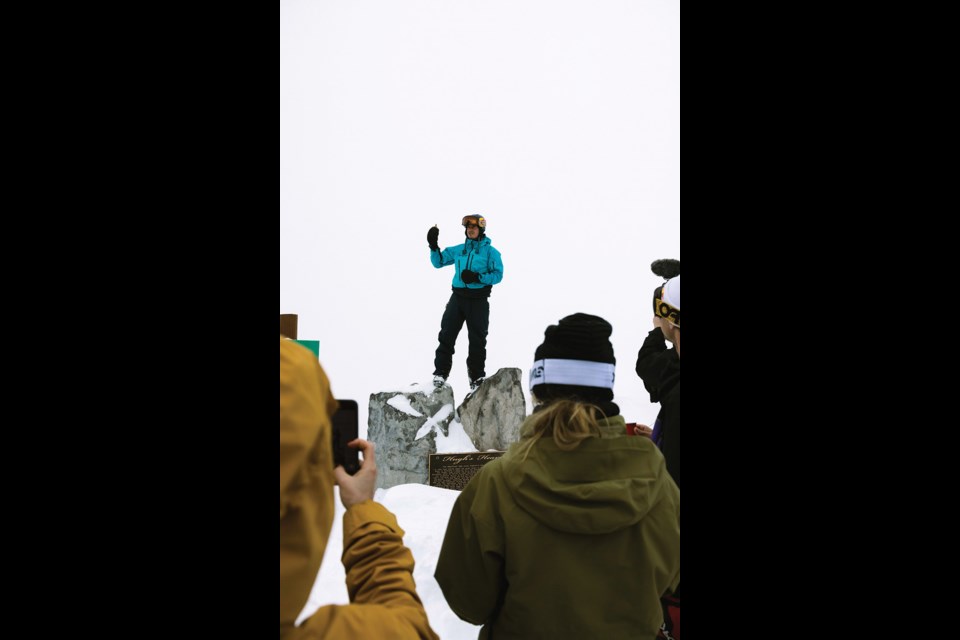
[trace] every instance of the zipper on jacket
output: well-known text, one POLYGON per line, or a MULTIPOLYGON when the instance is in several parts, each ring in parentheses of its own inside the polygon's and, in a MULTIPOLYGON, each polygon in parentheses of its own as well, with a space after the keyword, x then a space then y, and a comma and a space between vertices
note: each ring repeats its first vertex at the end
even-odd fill
MULTIPOLYGON (((470 265, 474 253, 474 249, 469 249, 471 250, 467 251, 468 258, 466 266, 464 270, 470 270, 470 265)), ((465 288, 469 288, 469 284, 464 282, 462 278, 462 270, 458 275, 465 286, 465 288)), ((466 252, 467 248, 467 244, 465 243, 464 247, 466 252)), ((479 245, 478 241, 472 241, 477 243, 479 245)), ((469 242, 473 240, 466 241, 469 242)))
POLYGON ((467 270, 470 270, 470 263, 471 265, 473 255, 479 250, 479 241, 474 241, 477 245, 477 250, 471 250, 468 255, 467 267, 467 270))

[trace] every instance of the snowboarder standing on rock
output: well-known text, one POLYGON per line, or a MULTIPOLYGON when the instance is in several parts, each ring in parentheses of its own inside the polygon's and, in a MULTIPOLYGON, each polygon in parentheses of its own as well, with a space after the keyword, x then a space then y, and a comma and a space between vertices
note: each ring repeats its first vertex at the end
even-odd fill
POLYGON ((427 236, 431 262, 436 269, 453 265, 455 270, 452 282, 452 293, 443 313, 434 364, 434 385, 438 388, 443 386, 450 373, 456 341, 465 321, 467 325, 469 344, 467 364, 471 392, 477 388, 485 377, 486 342, 489 320, 489 298, 493 285, 500 283, 503 277, 503 267, 500 252, 492 246, 491 241, 485 234, 487 222, 482 215, 468 215, 462 218, 466 239, 463 244, 451 246, 441 250, 438 244, 439 229, 436 225, 429 229, 427 236))

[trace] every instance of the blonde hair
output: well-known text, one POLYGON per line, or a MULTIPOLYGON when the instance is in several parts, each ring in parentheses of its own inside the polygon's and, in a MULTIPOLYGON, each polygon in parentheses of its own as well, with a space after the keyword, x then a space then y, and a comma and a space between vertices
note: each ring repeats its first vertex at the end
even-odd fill
POLYGON ((552 402, 543 409, 534 413, 529 420, 530 435, 525 438, 526 442, 520 447, 524 450, 522 460, 525 460, 533 446, 542 436, 551 435, 558 448, 563 451, 573 451, 587 438, 600 436, 600 427, 597 416, 606 417, 602 410, 595 405, 567 399, 560 399, 552 402))

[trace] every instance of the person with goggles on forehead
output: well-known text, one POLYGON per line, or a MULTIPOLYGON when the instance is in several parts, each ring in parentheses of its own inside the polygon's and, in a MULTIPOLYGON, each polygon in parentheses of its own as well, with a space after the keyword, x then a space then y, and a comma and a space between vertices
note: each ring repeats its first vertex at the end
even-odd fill
POLYGON ((456 341, 465 321, 467 326, 469 342, 467 365, 471 393, 477 389, 485 377, 486 342, 489 322, 489 298, 493 285, 500 283, 503 277, 503 265, 500 252, 492 246, 491 241, 486 235, 487 220, 481 215, 468 215, 462 218, 466 238, 463 244, 451 246, 441 250, 438 244, 439 229, 436 225, 429 230, 427 236, 431 262, 436 269, 452 265, 455 269, 452 281, 452 293, 443 313, 434 364, 434 385, 439 389, 445 384, 451 370, 456 341))
POLYGON ((651 438, 661 450, 666 461, 667 468, 677 485, 681 486, 680 471, 680 287, 679 260, 676 264, 675 274, 663 274, 670 278, 653 291, 653 327, 639 350, 636 370, 651 395, 651 401, 658 401, 661 406, 651 438), (666 342, 673 343, 674 349, 667 349, 666 342))

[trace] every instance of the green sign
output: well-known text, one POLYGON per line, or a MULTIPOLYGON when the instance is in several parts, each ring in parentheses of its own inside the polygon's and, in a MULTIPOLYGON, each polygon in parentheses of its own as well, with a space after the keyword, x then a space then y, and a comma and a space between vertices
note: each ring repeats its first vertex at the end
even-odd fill
POLYGON ((296 339, 294 341, 304 346, 310 350, 319 358, 319 340, 308 340, 296 339))

